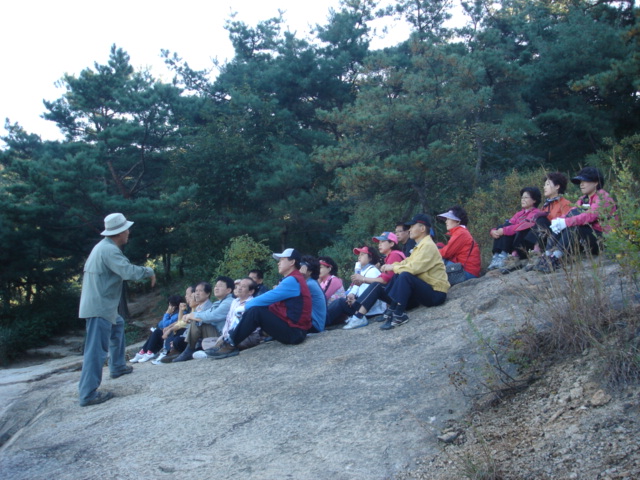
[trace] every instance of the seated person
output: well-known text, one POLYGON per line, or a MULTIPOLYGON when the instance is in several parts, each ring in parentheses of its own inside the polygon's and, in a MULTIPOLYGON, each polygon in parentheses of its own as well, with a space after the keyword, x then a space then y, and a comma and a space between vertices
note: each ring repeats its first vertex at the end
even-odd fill
POLYGON ((210 308, 212 303, 207 295, 196 298, 196 285, 188 288, 185 295, 186 303, 181 303, 179 307, 179 313, 178 320, 173 324, 163 329, 164 348, 160 352, 158 357, 150 363, 152 364, 169 363, 179 355, 185 349, 187 345, 185 337, 188 325, 185 319, 186 315, 191 312, 210 308))
POLYGON ((327 301, 325 295, 318 282, 320 271, 320 263, 315 257, 306 255, 302 257, 300 271, 307 283, 310 292, 312 304, 312 311, 311 313, 312 325, 309 331, 311 333, 318 333, 324 331, 327 314, 327 301))
POLYGON ((256 283, 257 287, 256 293, 252 296, 258 296, 270 290, 263 282, 263 278, 264 274, 262 270, 254 269, 249 272, 248 277, 252 279, 256 283))
POLYGON ((406 258, 411 254, 412 249, 416 246, 416 242, 410 238, 409 233, 410 228, 404 221, 400 221, 396 223, 395 234, 398 240, 398 242, 406 258))
POLYGON ((278 260, 278 272, 284 277, 277 287, 262 295, 247 302, 245 306, 245 312, 237 325, 224 339, 223 345, 219 349, 213 348, 204 351, 210 358, 221 359, 239 354, 239 345, 253 332, 259 327, 274 339, 285 344, 299 344, 305 340, 307 332, 311 327, 311 297, 306 281, 299 271, 301 263, 301 256, 299 252, 291 247, 280 254, 273 254, 274 259, 278 260))
MULTIPOLYGON (((240 280, 234 291, 235 298, 232 303, 226 318, 225 324, 221 335, 212 342, 211 346, 207 345, 211 339, 207 338, 202 341, 202 349, 216 348, 220 348, 229 332, 235 328, 244 313, 247 301, 254 299, 254 293, 257 289, 257 285, 252 278, 247 277, 240 280)), ((260 328, 258 328, 253 332, 238 346, 239 350, 247 349, 258 345, 262 340, 260 333, 260 328)), ((193 354, 194 359, 209 358, 204 351, 198 351, 193 354)))
POLYGON ((493 257, 488 269, 489 270, 505 268, 505 262, 511 253, 519 258, 515 260, 522 260, 527 258, 528 250, 533 249, 536 244, 526 237, 530 230, 535 224, 535 220, 540 216, 544 214, 537 208, 541 201, 541 191, 536 187, 526 187, 520 190, 521 202, 522 209, 504 224, 490 231, 490 235, 494 239, 492 251, 493 257))
POLYGON ((452 263, 460 263, 464 271, 466 280, 480 277, 481 263, 480 248, 471 235, 466 226, 468 222, 468 216, 465 210, 461 207, 457 205, 451 208, 448 212, 438 215, 438 218, 445 221, 447 232, 450 238, 446 245, 442 246, 439 251, 444 261, 445 265, 452 263))
MULTIPOLYGON (((368 325, 368 321, 365 316, 368 312, 372 305, 383 306, 378 300, 380 294, 377 290, 383 290, 388 283, 394 276, 393 272, 385 272, 376 277, 367 277, 360 274, 354 274, 351 279, 354 284, 359 285, 369 285, 352 305, 354 312, 343 329, 352 329, 362 327, 368 325), (366 301, 369 297, 372 301, 366 301), (375 303, 372 299, 376 299, 375 303)), ((393 232, 383 232, 379 237, 373 237, 373 241, 377 243, 380 254, 384 257, 384 264, 389 265, 404 260, 406 257, 400 248, 397 237, 393 232)))
POLYGON ((380 298, 388 304, 388 308, 384 313, 384 323, 380 328, 384 330, 389 330, 408 322, 409 318, 405 310, 422 305, 429 307, 438 306, 445 302, 449 286, 444 264, 436 246, 430 235, 431 224, 429 216, 425 214, 416 214, 410 223, 410 237, 415 240, 417 244, 409 257, 397 263, 383 265, 381 269, 383 273, 388 272, 394 272, 394 276, 385 289, 381 291, 380 298))
MULTIPOLYGON (((179 316, 179 309, 180 305, 185 303, 184 297, 177 295, 171 295, 168 300, 168 307, 161 321, 156 326, 147 340, 144 344, 141 349, 131 361, 131 363, 142 363, 150 360, 156 357, 157 353, 163 348, 163 334, 164 328, 168 327, 177 321, 179 316)), ((188 294, 189 289, 186 290, 188 294)))
POLYGON ((346 295, 343 284, 343 282, 338 276, 338 267, 335 261, 331 257, 325 256, 319 257, 320 265, 320 272, 318 282, 326 297, 328 305, 338 298, 344 298, 346 295))
POLYGON ((577 202, 575 207, 566 215, 552 220, 550 226, 552 234, 547 243, 544 255, 539 260, 534 269, 544 273, 549 273, 561 267, 560 260, 565 253, 572 253, 581 248, 585 248, 590 254, 595 255, 599 254, 600 248, 599 242, 607 226, 605 222, 614 216, 616 209, 614 201, 603 188, 605 179, 599 169, 593 167, 585 167, 571 180, 574 184, 579 185, 582 195, 577 202))
MULTIPOLYGON (((231 278, 224 276, 219 276, 216 281, 213 291, 216 300, 209 309, 192 312, 182 318, 189 324, 185 336, 188 345, 185 349, 173 362, 180 362, 192 359, 193 353, 200 348, 200 341, 204 338, 218 336, 221 332, 229 309, 233 300, 232 292, 234 288, 234 282, 231 278)), ((196 287, 196 298, 203 296, 210 296, 212 288, 210 284, 203 282, 196 287)))
MULTIPOLYGON (((356 302, 360 295, 364 293, 369 285, 363 281, 360 283, 352 283, 346 293, 346 297, 338 299, 329 305, 327 313, 327 326, 331 326, 339 324, 355 314, 361 306, 356 302)), ((363 278, 379 278, 381 271, 375 266, 381 261, 377 251, 367 246, 360 248, 354 248, 353 253, 359 256, 357 261, 355 274, 363 278)), ((384 312, 384 307, 382 301, 376 304, 372 304, 370 311, 368 312, 370 316, 378 315, 384 312)))

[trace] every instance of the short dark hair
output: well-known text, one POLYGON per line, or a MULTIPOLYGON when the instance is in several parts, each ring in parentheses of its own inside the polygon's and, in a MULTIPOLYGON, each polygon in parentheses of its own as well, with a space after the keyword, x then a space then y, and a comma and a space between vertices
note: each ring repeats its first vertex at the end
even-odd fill
POLYGON ((401 226, 403 230, 404 231, 408 231, 410 228, 410 226, 406 225, 405 221, 397 221, 396 223, 396 227, 401 226))
POLYGON ((534 201, 534 206, 537 208, 541 201, 542 195, 540 191, 537 187, 525 187, 520 190, 520 196, 527 192, 534 201))
POLYGON ((183 296, 179 295, 172 295, 168 297, 168 302, 171 306, 178 307, 179 307, 180 303, 185 303, 185 299, 183 296))
POLYGON ((559 191, 558 189, 559 194, 564 194, 566 190, 567 184, 568 186, 568 181, 567 177, 563 174, 559 172, 554 172, 546 174, 545 181, 547 180, 551 181, 554 185, 559 186, 559 191))
POLYGON ((319 261, 323 261, 329 264, 330 266, 330 275, 338 275, 338 266, 337 264, 331 257, 327 256, 321 256, 320 258, 319 256, 319 261))
POLYGON ((451 206, 450 210, 454 215, 460 219, 460 224, 466 226, 468 223, 468 215, 464 208, 458 205, 456 205, 452 207, 451 206))
POLYGON ((315 280, 318 280, 320 272, 320 265, 319 261, 316 257, 309 255, 304 255, 301 260, 301 264, 302 263, 306 264, 308 269, 310 273, 310 277, 315 280))
MULTIPOLYGON (((196 287, 202 285, 205 292, 205 293, 210 294, 211 294, 213 289, 211 284, 207 282, 201 282, 196 285, 196 287)), ((195 287, 194 290, 195 292, 195 287)))
POLYGON ((247 280, 249 283, 248 287, 251 292, 254 294, 258 287, 258 284, 250 277, 245 277, 241 280, 247 280))
POLYGON ((249 271, 249 274, 254 273, 257 277, 258 279, 262 279, 264 278, 264 274, 262 270, 258 269, 253 269, 249 271))
POLYGON ((227 287, 228 288, 233 291, 235 287, 235 283, 234 280, 227 276, 218 276, 215 281, 217 283, 221 281, 225 283, 226 283, 227 287))

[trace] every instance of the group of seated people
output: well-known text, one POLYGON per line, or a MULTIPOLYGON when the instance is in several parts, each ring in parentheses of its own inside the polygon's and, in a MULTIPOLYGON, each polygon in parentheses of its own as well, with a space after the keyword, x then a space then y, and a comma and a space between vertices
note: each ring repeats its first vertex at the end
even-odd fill
MULTIPOLYGON (((480 247, 467 229, 468 217, 464 209, 457 205, 437 217, 446 224, 449 240, 444 244, 435 244, 430 216, 417 213, 410 222, 398 222, 395 232, 387 231, 371 239, 378 247, 363 245, 352 250, 357 259, 350 286, 346 289, 338 274, 337 264, 331 257, 302 255, 292 247, 274 255, 282 281, 270 291, 263 283, 263 273, 253 269, 247 277, 235 281, 225 276, 218 277, 214 286, 204 282, 188 287, 184 297, 172 295, 165 314, 132 362, 169 363, 201 358, 223 359, 265 341, 276 340, 284 344, 300 344, 310 334, 341 325, 347 330, 365 327, 371 318, 381 321, 380 330, 391 330, 409 321, 408 310, 420 305, 431 307, 445 303, 450 284, 446 266, 461 265, 464 281, 481 275, 480 247)), ((611 215, 616 207, 603 189, 604 179, 598 169, 586 167, 571 181, 579 186, 583 194, 575 208, 563 197, 568 181, 561 173, 548 173, 544 185, 545 203, 540 210, 541 194, 537 187, 525 187, 520 192, 522 209, 502 225, 491 230, 494 255, 488 269, 509 269, 529 258, 529 252, 538 249, 541 255, 532 268, 546 273, 557 269, 561 258, 581 245, 592 253, 599 253, 599 240, 605 228, 600 217, 605 210, 611 215)))
POLYGON ((550 273, 562 267, 562 257, 582 251, 595 255, 600 252, 603 233, 609 228, 609 221, 615 216, 616 208, 614 201, 603 188, 605 180, 600 170, 594 167, 585 167, 570 181, 580 188, 582 195, 573 206, 563 195, 568 184, 568 178, 559 172, 546 174, 544 186, 545 203, 539 208, 543 196, 537 187, 526 187, 520 190, 522 209, 503 224, 491 230, 490 234, 493 239, 492 258, 487 270, 500 270, 505 273, 524 266, 526 270, 534 270, 545 273, 550 273), (533 257, 529 263, 530 253, 537 253, 533 257))

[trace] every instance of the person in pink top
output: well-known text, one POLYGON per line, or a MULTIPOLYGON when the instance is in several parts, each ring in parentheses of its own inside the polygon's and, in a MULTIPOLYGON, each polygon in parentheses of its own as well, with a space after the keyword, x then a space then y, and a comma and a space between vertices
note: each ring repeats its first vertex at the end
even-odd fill
POLYGON ((553 234, 548 240, 545 253, 533 269, 545 273, 549 273, 561 267, 560 260, 565 253, 576 253, 576 250, 583 249, 596 256, 600 251, 600 242, 603 234, 609 227, 607 221, 614 218, 616 207, 614 201, 603 188, 605 180, 600 170, 594 167, 584 167, 571 181, 579 187, 582 193, 574 208, 567 215, 552 220, 550 228, 553 234))
POLYGON ((536 244, 527 239, 527 234, 532 226, 535 225, 535 220, 544 213, 537 208, 541 201, 542 195, 540 191, 537 187, 526 187, 520 190, 521 202, 522 209, 504 224, 491 230, 490 235, 494 239, 492 251, 494 255, 490 264, 487 270, 500 269, 504 268, 506 261, 510 254, 517 255, 521 260, 527 258, 527 251, 533 248, 536 244))
POLYGON ((340 297, 345 299, 346 295, 342 279, 337 277, 338 271, 338 267, 335 261, 331 257, 323 256, 319 257, 320 267, 320 275, 318 281, 320 286, 324 293, 327 300, 327 306, 340 297))

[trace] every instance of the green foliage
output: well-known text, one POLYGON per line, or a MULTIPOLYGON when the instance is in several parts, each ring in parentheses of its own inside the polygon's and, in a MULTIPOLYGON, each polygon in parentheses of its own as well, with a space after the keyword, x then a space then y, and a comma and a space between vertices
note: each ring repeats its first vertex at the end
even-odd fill
POLYGON ((612 148, 608 154, 615 179, 612 189, 617 201, 617 210, 615 218, 610 219, 612 229, 606 236, 606 251, 620 263, 628 274, 637 277, 640 267, 640 135, 635 135, 623 140, 612 148))
POLYGON ((277 283, 278 279, 277 263, 273 259, 271 250, 267 247, 263 241, 257 242, 248 235, 242 235, 231 239, 228 245, 224 250, 223 258, 215 270, 212 280, 221 275, 229 276, 233 279, 243 278, 247 276, 250 270, 258 268, 264 272, 264 280, 266 284, 273 285, 277 283))
POLYGON ((65 285, 54 292, 46 292, 37 296, 31 304, 15 304, 4 308, 3 313, 0 317, 0 365, 16 358, 26 350, 45 345, 52 335, 60 335, 69 329, 81 325, 77 317, 78 301, 79 301, 77 289, 65 285))

